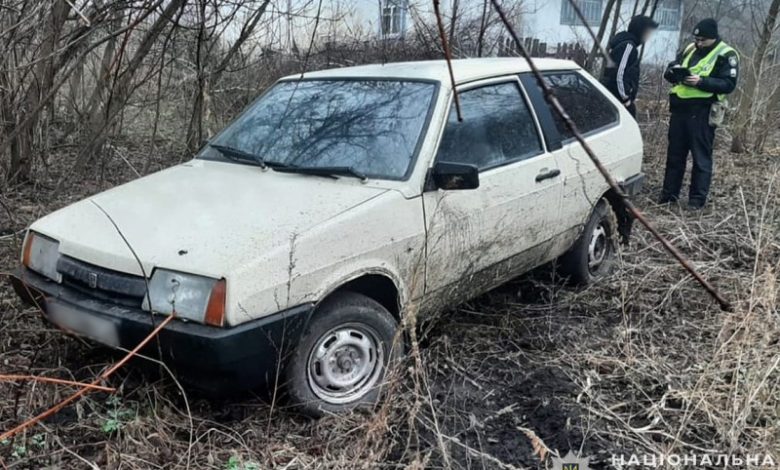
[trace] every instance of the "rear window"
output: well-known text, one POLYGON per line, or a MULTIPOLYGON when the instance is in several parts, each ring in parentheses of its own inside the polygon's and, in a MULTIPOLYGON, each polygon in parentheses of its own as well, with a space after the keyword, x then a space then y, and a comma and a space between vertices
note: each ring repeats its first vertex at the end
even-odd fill
MULTIPOLYGON (((545 81, 552 89, 563 107, 582 133, 591 133, 611 126, 619 122, 619 115, 617 110, 609 99, 596 87, 577 72, 555 72, 545 74, 545 81)), ((563 140, 574 137, 572 133, 568 130, 563 120, 555 110, 551 110, 555 124, 563 140)))

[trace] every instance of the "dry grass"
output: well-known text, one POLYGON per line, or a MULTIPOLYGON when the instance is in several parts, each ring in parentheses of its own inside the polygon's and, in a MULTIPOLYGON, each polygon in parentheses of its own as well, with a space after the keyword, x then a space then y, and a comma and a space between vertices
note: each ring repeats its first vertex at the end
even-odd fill
MULTIPOLYGON (((118 389, 117 395, 95 393, 10 442, 0 443, 0 457, 8 468, 183 468, 216 469, 289 468, 535 468, 549 464, 551 455, 574 449, 605 465, 614 453, 729 453, 738 455, 771 453, 780 462, 780 331, 777 276, 780 262, 777 155, 735 156, 719 151, 712 206, 701 214, 652 204, 661 178, 663 125, 651 124, 644 132, 658 144, 649 146, 646 161, 649 184, 637 202, 736 306, 735 313, 725 313, 669 258, 649 235, 638 227, 619 271, 606 283, 580 292, 559 285, 543 268, 443 315, 421 340, 418 361, 408 360, 388 386, 388 398, 373 415, 360 414, 309 421, 254 397, 222 403, 183 393, 170 375, 133 367, 114 376, 109 385, 118 389)), ((0 373, 44 375, 86 382, 116 357, 67 337, 45 325, 3 285, 0 289, 0 373)), ((53 209, 133 177, 129 164, 141 169, 147 153, 117 142, 124 158, 110 158, 102 172, 106 181, 67 178, 58 190, 57 180, 69 170, 53 161, 38 187, 7 188, 0 196, 0 272, 17 264, 21 231, 29 222, 53 209)), ((7 429, 72 392, 66 386, 37 383, 0 384, 0 429, 7 429)))

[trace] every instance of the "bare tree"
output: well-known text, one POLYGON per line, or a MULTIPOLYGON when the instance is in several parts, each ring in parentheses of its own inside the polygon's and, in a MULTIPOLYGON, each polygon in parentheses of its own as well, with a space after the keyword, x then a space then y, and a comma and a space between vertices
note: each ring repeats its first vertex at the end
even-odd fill
POLYGON ((760 31, 756 48, 749 61, 743 65, 743 81, 741 95, 735 121, 731 150, 737 153, 744 153, 752 147, 757 149, 759 141, 754 141, 752 146, 749 142, 750 130, 757 119, 761 105, 761 101, 756 99, 759 93, 764 90, 771 94, 773 90, 767 87, 767 83, 774 83, 774 80, 766 82, 769 77, 764 76, 765 64, 773 35, 776 29, 778 17, 780 13, 780 0, 772 0, 760 31))
MULTIPOLYGON (((599 75, 596 69, 596 58, 598 57, 598 53, 600 49, 600 45, 603 41, 606 32, 610 17, 613 8, 616 4, 617 0, 608 0, 604 9, 597 34, 597 39, 594 43, 588 56, 586 63, 586 67, 595 75, 599 75)), ((620 4, 618 3, 618 10, 615 16, 619 16, 619 12, 620 4)))
MULTIPOLYGON (((163 143, 172 149, 176 159, 190 154, 221 125, 280 76, 306 69, 355 65, 360 63, 441 58, 440 43, 428 2, 410 2, 410 28, 402 38, 389 38, 341 21, 352 10, 352 2, 305 0, 286 1, 250 0, 3 0, 0 6, 0 176, 6 184, 36 180, 38 170, 48 168, 52 154, 85 175, 90 161, 100 162, 100 169, 122 150, 124 143, 147 145, 143 167, 146 171, 163 143), (321 34, 311 35, 315 21, 322 21, 321 34), (76 150, 63 157, 55 151, 62 147, 76 150), (326 16, 313 12, 320 3, 325 4, 326 16)), ((703 16, 726 17, 722 25, 724 36, 746 56, 744 89, 735 129, 735 142, 748 149, 760 149, 770 136, 769 129, 780 105, 780 95, 770 81, 776 60, 776 13, 764 17, 771 0, 686 0, 685 29, 703 16)), ((513 55, 518 52, 506 46, 506 35, 488 0, 450 2, 445 32, 455 57, 513 55)), ((655 14, 661 0, 606 0, 593 46, 614 36, 622 20, 620 12, 655 14)), ((598 74, 598 49, 578 50, 590 70, 598 74)), ((526 1, 507 2, 507 14, 521 24, 526 1)), ((537 53, 549 54, 541 43, 537 53)))
MULTIPOLYGON (((199 0, 199 8, 200 22, 198 32, 196 60, 197 84, 194 94, 192 111, 186 138, 187 146, 190 151, 195 151, 205 135, 203 127, 204 114, 207 110, 207 105, 211 84, 218 82, 224 72, 239 53, 242 47, 254 32, 271 0, 265 0, 249 14, 242 26, 238 37, 221 59, 212 57, 217 54, 216 47, 213 40, 213 35, 216 28, 212 27, 207 39, 206 31, 208 22, 206 12, 206 0, 199 0), (210 58, 218 61, 214 68, 209 70, 207 64, 210 58), (206 43, 212 43, 211 48, 206 43)), ((238 10, 237 8, 225 21, 233 21, 238 10)))
MULTIPOLYGON (((7 126, 7 132, 16 134, 10 148, 10 160, 7 172, 7 180, 12 181, 23 181, 29 179, 33 152, 33 133, 37 123, 37 118, 28 119, 31 113, 38 108, 41 101, 49 92, 52 86, 59 64, 58 58, 55 52, 60 39, 70 5, 64 0, 54 1, 50 9, 40 8, 39 12, 44 29, 40 32, 30 31, 33 36, 44 34, 40 43, 39 59, 29 66, 32 74, 21 99, 18 103, 11 99, 4 99, 3 113, 8 123, 13 115, 14 123, 7 126)), ((10 85, 9 72, 5 68, 0 75, 5 75, 2 80, 10 85)), ((20 16, 25 13, 20 11, 20 16)))
MULTIPOLYGON (((90 159, 99 154, 105 142, 106 132, 126 104, 132 91, 133 80, 141 67, 142 63, 151 50, 156 40, 167 26, 172 23, 176 12, 185 4, 187 0, 170 0, 142 38, 136 50, 128 62, 127 66, 121 70, 117 69, 109 89, 108 97, 96 111, 92 113, 87 136, 75 165, 80 166, 90 159)), ((129 33, 116 55, 116 63, 119 64, 126 48, 129 33)))

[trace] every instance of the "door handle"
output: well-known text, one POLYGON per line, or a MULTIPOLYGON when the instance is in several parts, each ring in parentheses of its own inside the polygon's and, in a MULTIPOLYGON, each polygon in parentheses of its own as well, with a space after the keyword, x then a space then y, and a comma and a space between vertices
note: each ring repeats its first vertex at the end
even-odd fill
POLYGON ((554 170, 544 171, 543 172, 538 174, 535 178, 536 182, 541 182, 545 180, 554 178, 560 175, 561 171, 558 169, 552 169, 554 170))

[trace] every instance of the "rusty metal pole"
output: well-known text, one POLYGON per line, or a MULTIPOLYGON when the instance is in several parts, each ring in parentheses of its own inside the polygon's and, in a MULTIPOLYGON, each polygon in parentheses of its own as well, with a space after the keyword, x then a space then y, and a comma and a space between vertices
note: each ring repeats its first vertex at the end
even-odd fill
POLYGON ((719 304, 723 311, 732 311, 732 305, 699 273, 688 259, 657 230, 654 226, 633 204, 587 143, 575 124, 560 103, 551 88, 544 80, 543 76, 517 35, 500 6, 497 0, 491 0, 493 5, 518 49, 530 68, 544 94, 545 98, 555 111, 564 121, 567 127, 573 134, 613 191, 617 194, 627 209, 662 245, 697 281, 719 304))
POLYGON ((451 62, 451 55, 445 33, 442 19, 440 11, 440 0, 433 0, 434 9, 445 58, 448 66, 449 73, 457 116, 459 122, 463 121, 461 110, 459 97, 457 92, 455 80, 451 62))

